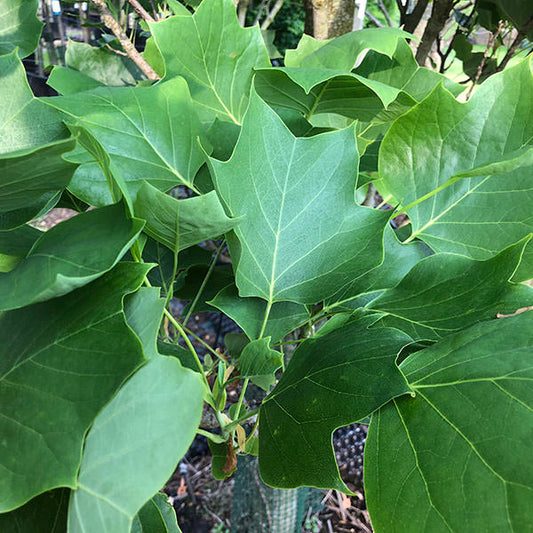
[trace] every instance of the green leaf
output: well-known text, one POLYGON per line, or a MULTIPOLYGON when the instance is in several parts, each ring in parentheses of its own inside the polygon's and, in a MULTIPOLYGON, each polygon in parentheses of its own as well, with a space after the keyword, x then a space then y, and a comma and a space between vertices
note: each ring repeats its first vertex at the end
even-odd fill
POLYGON ((258 296, 270 302, 287 300, 302 303, 313 303, 329 296, 382 262, 382 234, 389 214, 356 205, 354 199, 358 158, 353 127, 308 138, 295 138, 272 109, 254 92, 233 157, 227 163, 210 159, 218 193, 233 217, 245 217, 228 238, 231 255, 236 265, 236 282, 241 296, 258 296))
MULTIPOLYGON (((267 302, 259 298, 243 298, 239 296, 236 286, 232 284, 221 291, 208 303, 217 308, 236 322, 251 340, 260 338, 266 312, 267 302)), ((309 313, 305 306, 290 302, 279 302, 272 305, 268 315, 263 335, 270 337, 273 343, 278 342, 287 334, 308 321, 309 313)))
POLYGON ((346 71, 351 71, 357 63, 361 61, 368 50, 373 50, 385 55, 391 57, 396 49, 399 40, 413 37, 408 33, 396 28, 370 28, 346 34, 332 39, 319 41, 308 35, 304 34, 295 50, 287 50, 285 60, 286 66, 291 67, 324 68, 335 68, 346 71))
POLYGON ((356 69, 354 73, 350 72, 354 59, 347 62, 340 59, 333 53, 320 63, 309 62, 297 67, 259 69, 256 75, 255 86, 260 95, 271 105, 301 112, 309 119, 320 114, 336 113, 350 118, 379 123, 392 121, 427 96, 436 85, 443 83, 446 88, 456 94, 462 91, 463 87, 448 80, 443 75, 419 67, 408 44, 401 39, 396 41, 395 52, 391 57, 372 51, 356 69))
POLYGON ((135 518, 132 525, 131 533, 181 533, 177 523, 176 514, 166 495, 161 493, 158 493, 144 505, 135 518))
POLYGON ((144 360, 140 343, 127 325, 122 308, 122 296, 138 289, 148 269, 146 265, 120 263, 115 269, 88 285, 73 292, 67 296, 0 315, 0 393, 1 418, 0 431, 2 435, 0 459, 0 513, 12 510, 44 491, 61 486, 75 488, 85 434, 102 407, 109 401, 121 384, 144 360))
MULTIPOLYGON (((220 291, 234 282, 234 276, 230 265, 223 264, 215 266, 209 277, 209 278, 202 291, 201 297, 195 307, 195 312, 210 311, 216 311, 208 302, 214 298, 220 291)), ((190 301, 194 300, 204 281, 208 271, 208 266, 195 265, 180 274, 175 282, 174 291, 175 297, 190 301)), ((183 311, 187 312, 188 306, 183 311)))
POLYGON ((130 58, 118 55, 104 48, 93 47, 87 44, 69 40, 65 56, 66 67, 54 67, 48 83, 57 91, 62 94, 72 94, 104 85, 114 87, 135 86, 138 80, 143 78, 142 73, 130 58), (90 85, 84 88, 80 82, 80 78, 86 79, 90 85))
MULTIPOLYGON (((133 197, 145 179, 157 188, 164 191, 181 184, 191 187, 193 178, 205 159, 199 144, 191 141, 202 133, 186 83, 181 77, 168 82, 151 87, 130 88, 126 87, 101 88, 79 94, 47 99, 49 103, 77 121, 99 142, 109 157, 111 162, 120 172, 128 187, 130 193, 133 197)), ((101 205, 112 202, 105 178, 101 173, 90 181, 76 175, 70 188, 73 193, 91 205, 101 205)))
POLYGON ((63 295, 90 282, 113 268, 139 235, 143 225, 142 220, 126 218, 123 204, 117 204, 81 214, 62 222, 40 236, 25 259, 11 272, 0 275, 0 310, 14 309, 63 295))
POLYGON ((190 369, 194 371, 198 371, 198 367, 194 358, 189 349, 186 349, 181 346, 176 344, 172 344, 158 340, 157 345, 157 349, 160 354, 166 356, 173 357, 177 358, 182 366, 186 368, 190 369))
POLYGON ((21 507, 8 513, 0 514, 0 530, 4 533, 23 533, 27 532, 36 533, 65 533, 67 529, 67 517, 69 498, 69 489, 58 489, 46 492, 36 497, 21 507))
MULTIPOLYGON (((460 330, 470 325, 493 317, 498 312, 509 312, 506 302, 521 287, 509 282, 519 263, 528 239, 508 248, 493 258, 485 261, 478 261, 454 254, 437 254, 426 258, 415 265, 396 287, 388 290, 370 304, 370 308, 391 314, 382 320, 385 325, 400 328, 415 338, 436 339, 460 330)), ((531 305, 533 290, 520 297, 524 300, 514 301, 512 312, 519 307, 531 305)))
POLYGON ((139 189, 134 205, 135 215, 147 221, 144 230, 150 236, 174 251, 182 250, 209 239, 218 237, 231 230, 239 221, 227 217, 215 191, 200 196, 179 200, 161 192, 146 181, 139 189))
POLYGON ((280 381, 261 406, 259 434, 259 462, 261 478, 268 484, 282 488, 290 488, 304 485, 335 489, 346 492, 347 488, 340 478, 332 447, 332 433, 335 429, 363 418, 392 398, 406 393, 410 390, 403 376, 395 364, 396 357, 402 347, 412 341, 409 337, 394 329, 366 329, 372 321, 363 319, 350 323, 323 336, 303 342, 297 349, 280 381))
POLYGON ((216 443, 208 439, 208 445, 212 455, 211 472, 213 477, 218 480, 223 481, 232 475, 235 471, 237 467, 237 458, 231 442, 216 443))
POLYGON ((0 231, 0 272, 8 272, 14 268, 24 258, 35 243, 43 233, 30 225, 25 225, 10 231, 0 231))
POLYGON ((533 200, 530 178, 532 148, 526 149, 533 135, 533 104, 530 98, 524 98, 533 88, 530 60, 526 61, 488 79, 466 104, 458 103, 443 87, 438 87, 422 102, 395 122, 383 140, 380 155, 380 175, 387 190, 407 211, 413 225, 412 239, 418 236, 436 250, 458 253, 477 259, 486 259, 530 233, 533 228, 533 220, 530 207, 533 200))
POLYGON ((0 184, 0 229, 9 229, 19 226, 37 216, 41 210, 69 184, 77 165, 66 161, 61 157, 64 153, 74 149, 75 143, 74 139, 67 139, 44 147, 0 155, 0 173, 4 178, 0 184))
POLYGON ((398 241, 398 237, 389 225, 384 231, 384 259, 380 265, 357 279, 351 287, 347 297, 342 290, 327 300, 326 305, 331 308, 340 305, 351 307, 350 300, 354 294, 362 295, 391 288, 398 284, 411 269, 420 261, 433 252, 421 241, 417 241, 406 244, 402 244, 398 241))
POLYGON ((271 386, 275 381, 275 373, 283 364, 283 355, 278 351, 271 349, 269 345, 271 341, 270 337, 266 337, 252 341, 245 346, 239 358, 239 367, 241 378, 250 378, 252 382, 264 390, 269 391, 271 386))
POLYGON ((524 313, 518 316, 475 325, 407 358, 400 367, 416 394, 414 398, 405 397, 393 400, 372 417, 365 450, 365 493, 375 533, 393 531, 432 532, 495 531, 510 532, 527 531, 531 525, 531 506, 533 490, 533 464, 530 460, 533 419, 533 406, 531 360, 533 353, 533 313, 524 313))
POLYGON ((61 114, 48 106, 34 96, 28 84, 22 63, 15 52, 8 55, 0 56, 0 100, 6 103, 0 107, 0 154, 39 147, 53 143, 68 136, 68 132, 63 123, 61 114))
POLYGON ((188 82, 192 95, 203 121, 212 122, 216 116, 240 123, 247 106, 253 72, 254 68, 270 66, 269 57, 258 26, 243 28, 239 25, 232 0, 204 0, 193 15, 175 16, 160 22, 149 24, 155 42, 164 60, 165 66, 165 79, 182 75, 188 82))
POLYGON ((177 359, 159 355, 156 350, 156 340, 164 305, 156 288, 143 288, 126 300, 125 311, 128 323, 141 340, 148 363, 134 374, 99 414, 92 426, 86 440, 76 490, 72 493, 69 511, 69 531, 73 533, 89 531, 111 531, 115 533, 129 533, 135 516, 150 496, 160 488, 171 475, 180 459, 186 452, 193 439, 201 417, 203 398, 203 385, 198 374, 182 367, 177 359))
POLYGON ((38 0, 1 0, 0 5, 0 55, 8 54, 12 52, 17 48, 18 55, 23 58, 31 54, 37 47, 40 37, 42 28, 44 24, 38 19, 37 14, 39 6, 38 0))

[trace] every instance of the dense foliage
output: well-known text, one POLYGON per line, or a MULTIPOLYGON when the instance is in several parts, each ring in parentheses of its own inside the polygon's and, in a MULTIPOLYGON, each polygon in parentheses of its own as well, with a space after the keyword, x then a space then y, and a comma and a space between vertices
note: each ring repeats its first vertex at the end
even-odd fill
POLYGON ((20 58, 32 52, 38 41, 37 1, 4 0, 11 10, 0 25, 0 378, 0 531, 177 532, 176 519, 162 495, 157 495, 198 431, 211 439, 214 475, 223 479, 235 470, 236 454, 258 453, 262 479, 275 487, 311 486, 349 491, 339 475, 332 443, 332 431, 371 416, 365 454, 365 491, 376 532, 528 531, 533 523, 533 393, 532 380, 533 312, 511 313, 532 305, 532 253, 533 79, 530 59, 491 77, 463 104, 456 99, 464 88, 416 64, 404 32, 392 28, 366 29, 327 42, 305 37, 285 57, 285 67, 273 69, 259 28, 240 28, 232 0, 205 0, 193 14, 173 2, 174 15, 148 25, 151 34, 144 55, 162 78, 151 84, 126 60, 83 44, 70 43, 64 67, 55 67, 49 82, 62 96, 39 99, 31 94, 20 58), (245 334, 227 339, 227 351, 200 360, 187 335, 187 320, 193 308, 216 307, 239 324, 245 334), (80 213, 43 233, 28 223, 56 206, 68 206, 80 213), (250 381, 268 393, 258 412, 247 407, 246 392, 250 381), (174 318, 170 304, 174 293, 192 301, 188 314, 174 318), (220 428, 217 434, 199 428, 203 409, 213 412, 220 428), (240 381, 240 401, 228 407, 225 388, 240 381), (227 242, 232 271, 216 261, 227 242), (410 223, 397 229, 391 219, 406 214, 410 223), (282 353, 290 343, 299 345, 290 358, 282 353), (384 201, 369 202, 375 187, 384 201))

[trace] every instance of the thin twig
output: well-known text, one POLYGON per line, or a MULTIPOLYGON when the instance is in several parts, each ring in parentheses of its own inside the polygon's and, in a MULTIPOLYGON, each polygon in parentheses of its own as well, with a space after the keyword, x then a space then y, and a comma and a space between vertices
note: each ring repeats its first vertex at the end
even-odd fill
POLYGON ((475 86, 476 86, 481 76, 490 50, 494 45, 495 40, 500 33, 503 27, 503 21, 500 20, 497 29, 495 33, 491 35, 488 42, 482 59, 476 73, 475 77, 471 86, 468 91, 466 96, 466 100, 469 100, 471 96, 475 86))
POLYGON ((386 20, 388 25, 391 27, 393 26, 393 23, 389 14, 382 0, 377 0, 377 4, 379 9, 380 9, 384 16, 386 20))
POLYGON ((384 27, 382 23, 373 15, 367 10, 365 11, 365 15, 375 26, 380 27, 384 27))
POLYGON ((149 22, 155 22, 155 20, 143 7, 138 1, 139 0, 128 0, 129 3, 141 18, 149 22))
POLYGON ((114 48, 108 43, 106 43, 105 46, 112 52, 118 55, 120 55, 124 57, 128 57, 128 54, 120 50, 118 50, 114 48))
POLYGON ((113 33, 120 43, 127 54, 145 75, 149 80, 160 80, 159 76, 141 54, 139 53, 118 22, 113 16, 108 8, 105 0, 92 0, 98 11, 102 21, 113 33))

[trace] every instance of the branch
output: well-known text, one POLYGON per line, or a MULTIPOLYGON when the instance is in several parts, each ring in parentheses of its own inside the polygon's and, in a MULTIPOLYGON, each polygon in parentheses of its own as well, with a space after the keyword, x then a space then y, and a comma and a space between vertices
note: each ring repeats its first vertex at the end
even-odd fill
POLYGON ((466 100, 469 100, 474 88, 478 82, 480 78, 488 56, 490 50, 494 45, 495 40, 500 33, 503 27, 503 21, 500 20, 499 22, 497 31, 493 34, 491 36, 488 42, 482 59, 478 68, 474 79, 472 85, 469 90, 466 96, 466 100))
POLYGON ((391 27, 393 26, 393 23, 389 14, 382 0, 377 0, 377 4, 379 8, 383 14, 386 20, 388 25, 391 27))
MULTIPOLYGON (((432 12, 423 34, 421 41, 416 52, 416 58, 417 62, 420 66, 424 66, 426 60, 437 37, 443 29, 449 17, 453 4, 453 0, 433 0, 432 12)), ((417 4, 417 9, 420 4, 417 4)))
POLYGON ((413 33, 417 27, 425 12, 429 2, 429 0, 418 0, 412 12, 408 14, 405 12, 404 20, 405 22, 403 29, 409 33, 413 33))
POLYGON ((277 14, 283 5, 284 4, 284 0, 277 0, 272 9, 267 15, 265 19, 261 25, 261 29, 264 30, 268 29, 277 14))
POLYGON ((383 24, 373 15, 367 10, 365 11, 365 15, 375 26, 379 27, 383 27, 383 24))
POLYGON ((508 50, 501 62, 495 70, 495 73, 503 71, 509 61, 513 56, 520 45, 526 36, 533 27, 533 16, 518 32, 516 37, 511 46, 508 50))
POLYGON ((139 68, 146 76, 149 80, 157 80, 161 79, 151 66, 137 50, 123 30, 118 22, 111 13, 108 8, 105 0, 92 0, 98 11, 102 21, 113 33, 120 43, 130 59, 132 59, 139 68))
POLYGON ((155 22, 155 20, 143 7, 138 1, 139 0, 128 0, 130 4, 140 17, 146 21, 151 22, 155 22))

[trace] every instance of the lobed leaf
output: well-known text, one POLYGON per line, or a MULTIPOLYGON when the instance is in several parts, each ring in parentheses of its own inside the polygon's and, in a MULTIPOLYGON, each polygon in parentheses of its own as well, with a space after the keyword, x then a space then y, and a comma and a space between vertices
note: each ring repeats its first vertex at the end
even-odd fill
POLYGON ((354 199, 358 158, 353 127, 308 138, 295 138, 275 113, 253 92, 236 149, 228 162, 210 160, 217 190, 232 217, 247 216, 227 239, 235 266, 236 280, 240 295, 260 297, 272 303, 285 300, 301 303, 313 303, 329 296, 382 262, 382 234, 389 214, 356 205, 354 199))
POLYGON ((68 136, 68 131, 62 122, 62 118, 60 113, 46 105, 40 100, 34 97, 27 81, 23 65, 16 53, 12 52, 11 54, 0 56, 0 98, 4 104, 0 107, 0 155, 21 150, 28 150, 52 144, 68 136))
POLYGON ((422 102, 395 122, 383 140, 380 153, 379 168, 386 192, 391 193, 407 212, 413 224, 412 238, 418 236, 436 250, 463 254, 476 259, 486 259, 519 240, 532 231, 533 223, 530 206, 533 199, 530 176, 533 149, 529 146, 532 136, 533 100, 522 96, 530 93, 533 85, 530 59, 489 78, 466 104, 458 103, 443 87, 438 87, 422 102))
POLYGON ((202 195, 182 200, 178 200, 161 192, 146 181, 138 191, 134 205, 135 214, 146 221, 144 231, 150 236, 176 252, 190 247, 203 241, 221 236, 232 229, 240 221, 227 217, 215 191, 202 195))
POLYGON ((410 392, 409 388, 395 361, 400 349, 411 341, 408 336, 395 329, 367 329, 374 319, 355 320, 327 334, 304 342, 298 347, 278 384, 263 403, 260 414, 259 441, 259 462, 261 478, 268 484, 282 488, 290 488, 304 485, 348 491, 340 477, 332 446, 332 434, 335 429, 362 419, 392 398, 410 392))
POLYGON ((88 285, 65 296, 0 315, 0 335, 3 341, 0 345, 0 407, 2 416, 0 420, 0 512, 13 510, 44 491, 63 486, 75 489, 85 433, 101 409, 112 397, 125 379, 145 361, 138 339, 126 324, 122 303, 124 295, 134 291, 140 286, 148 269, 146 265, 120 263, 115 269, 88 285))
MULTIPOLYGON (((203 151, 194 139, 201 135, 201 127, 195 112, 185 80, 178 78, 152 87, 131 88, 127 87, 101 88, 74 95, 46 99, 48 103, 71 117, 80 125, 100 144, 114 166, 120 173, 128 188, 133 198, 145 179, 156 188, 165 191, 179 184, 191 187, 195 174, 204 161, 203 151)), ((92 205, 104 205, 112 202, 105 176, 94 168, 88 175, 83 173, 74 176, 70 189, 76 196, 92 205)), ((86 158, 77 161, 87 162, 86 158)))
POLYGON ((23 58, 31 54, 39 44, 43 24, 37 16, 39 5, 38 0, 1 0, 0 5, 0 55, 9 54, 16 50, 19 57, 23 58))
POLYGON ((533 494, 533 464, 530 460, 533 431, 533 406, 531 360, 533 352, 533 313, 524 313, 515 317, 478 324, 445 339, 430 348, 412 354, 400 366, 417 396, 395 399, 372 416, 365 451, 365 493, 375 532, 506 531, 527 531, 531 525, 533 494))
MULTIPOLYGON (((201 417, 203 398, 203 385, 198 374, 183 368, 176 358, 158 355, 156 341, 165 301, 160 299, 158 289, 143 288, 126 300, 125 309, 127 321, 141 341, 148 363, 134 374, 97 416, 86 439, 76 489, 71 495, 68 524, 69 532, 110 531, 117 533, 129 533, 138 511, 141 522, 149 519, 144 504, 168 479, 193 440, 201 417)), ((160 514, 156 524, 165 531, 165 522, 160 514)))
POLYGON ((143 222, 138 219, 127 219, 123 204, 117 204, 81 214, 62 222, 39 237, 24 260, 12 271, 0 275, 0 310, 15 309, 63 295, 90 282, 113 268, 134 242, 142 230, 143 222), (113 232, 108 231, 112 226, 113 232))
POLYGON ((202 120, 210 123, 217 117, 237 123, 241 122, 247 106, 253 72, 253 68, 270 66, 268 53, 258 27, 242 28, 238 21, 233 0, 204 0, 193 15, 178 15, 156 23, 149 24, 155 43, 164 61, 166 79, 181 75, 186 79, 202 120))
POLYGON ((426 258, 415 265, 396 287, 389 289, 370 304, 370 308, 390 314, 382 320, 385 325, 401 329, 417 339, 436 339, 463 329, 472 324, 494 317, 497 312, 512 312, 521 307, 530 305, 533 300, 533 289, 509 282, 517 268, 529 238, 506 249, 493 258, 485 261, 477 261, 453 254, 437 254, 426 258), (511 310, 507 307, 511 301, 511 310))
MULTIPOLYGON (((234 320, 243 330, 251 341, 260 338, 266 313, 267 302, 259 298, 243 298, 239 296, 236 286, 232 284, 223 289, 208 303, 215 307, 234 320)), ((263 335, 270 338, 273 343, 278 342, 286 335, 309 320, 309 312, 305 306, 291 302, 277 302, 272 305, 266 320, 266 324, 263 331, 263 335)))

